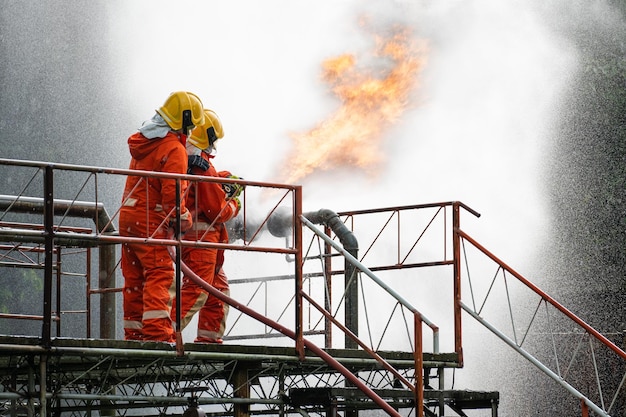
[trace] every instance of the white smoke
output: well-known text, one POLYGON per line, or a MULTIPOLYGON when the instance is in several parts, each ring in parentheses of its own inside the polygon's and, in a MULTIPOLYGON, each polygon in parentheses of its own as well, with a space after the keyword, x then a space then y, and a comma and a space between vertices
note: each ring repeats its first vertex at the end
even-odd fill
MULTIPOLYGON (((112 54, 120 66, 115 83, 128 93, 125 98, 139 125, 172 90, 188 89, 197 93, 223 119, 226 135, 218 147, 217 166, 254 181, 269 181, 291 145, 287 132, 307 130, 332 112, 337 104, 319 79, 320 64, 326 58, 360 49, 367 41, 357 22, 361 16, 368 15, 382 27, 393 21, 408 24, 431 45, 416 107, 384 137, 388 163, 386 174, 376 182, 352 169, 313 177, 304 184, 305 211, 326 208, 337 211, 454 200, 461 200, 484 215, 478 221, 466 215, 462 226, 507 262, 523 272, 531 271, 549 221, 544 200, 546 167, 550 162, 553 130, 559 119, 560 101, 577 72, 577 53, 567 36, 567 29, 577 23, 577 12, 584 10, 586 18, 605 22, 612 15, 601 1, 587 7, 581 2, 456 0, 375 2, 325 0, 308 3, 285 0, 216 2, 136 0, 122 3, 111 14, 112 54)), ((473 352, 466 346, 468 372, 490 352, 473 352)), ((506 412, 506 392, 502 393, 501 408, 506 412)), ((114 151, 125 154, 125 147, 114 151)))

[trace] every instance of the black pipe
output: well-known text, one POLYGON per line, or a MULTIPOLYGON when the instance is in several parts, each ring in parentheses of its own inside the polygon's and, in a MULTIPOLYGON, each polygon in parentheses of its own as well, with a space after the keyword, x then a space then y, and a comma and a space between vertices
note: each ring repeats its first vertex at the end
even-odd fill
POLYGON ((42 345, 45 349, 49 349, 51 345, 52 299, 53 262, 54 244, 54 212, 53 214, 54 200, 53 171, 50 166, 46 166, 44 181, 44 194, 43 205, 45 241, 44 280, 42 338, 42 345))
MULTIPOLYGON (((327 226, 333 231, 340 241, 344 249, 358 260, 358 242, 352 231, 348 228, 335 212, 327 209, 321 209, 316 212, 303 213, 303 216, 313 223, 327 226)), ((344 309, 345 313, 345 325, 354 335, 358 336, 358 283, 359 276, 356 267, 351 263, 346 260, 344 270, 345 305, 344 309)), ((346 349, 357 349, 358 345, 353 339, 346 335, 344 341, 346 349)))
POLYGON ((342 222, 338 214, 328 209, 321 209, 316 212, 303 213, 303 216, 313 223, 327 226, 331 228, 331 229, 339 239, 344 249, 354 256, 356 257, 356 253, 358 252, 358 242, 352 231, 342 222))
MULTIPOLYGON (((333 231, 347 251, 358 250, 358 243, 354 235, 339 218, 338 214, 328 209, 321 209, 317 211, 304 213, 303 216, 313 223, 328 226, 333 231)), ((267 229, 273 236, 280 237, 288 236, 292 228, 294 223, 291 209, 279 208, 273 212, 267 221, 267 229)), ((237 236, 239 230, 241 230, 240 222, 234 222, 232 229, 237 236)))
MULTIPOLYGON (((348 228, 340 218, 338 214, 328 209, 321 209, 317 211, 304 213, 304 217, 314 224, 323 225, 331 229, 337 237, 346 251, 358 259, 358 242, 352 231, 348 228)), ((346 260, 345 265, 344 283, 345 287, 345 326, 358 337, 358 272, 356 267, 346 260)), ((294 223, 291 209, 279 208, 273 212, 266 222, 266 228, 274 237, 285 237, 290 235, 294 223)), ((236 218, 227 225, 232 240, 242 239, 243 235, 243 222, 240 218, 236 218)), ((352 349, 358 349, 358 344, 346 335, 345 340, 345 348, 352 349)), ((246 231, 255 231, 265 226, 246 227, 246 231)))

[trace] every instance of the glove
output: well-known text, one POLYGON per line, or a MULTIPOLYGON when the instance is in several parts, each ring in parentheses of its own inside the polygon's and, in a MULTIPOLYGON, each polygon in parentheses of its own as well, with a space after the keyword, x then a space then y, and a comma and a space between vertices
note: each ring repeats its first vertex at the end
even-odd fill
POLYGON ((188 209, 185 212, 181 214, 180 219, 181 219, 180 230, 182 234, 183 234, 192 228, 193 224, 192 216, 188 209))
MULTIPOLYGON (((180 219, 180 233, 183 234, 192 228, 193 223, 191 214, 187 209, 185 212, 181 214, 180 219)), ((174 229, 175 231, 176 220, 175 218, 171 218, 169 223, 170 227, 174 229)))
POLYGON ((206 171, 209 167, 210 166, 208 161, 204 159, 201 155, 192 155, 188 156, 188 168, 187 173, 191 175, 193 167, 197 167, 201 169, 202 171, 206 171))
MULTIPOLYGON (((239 196, 245 187, 243 185, 230 183, 225 184, 227 183, 221 185, 228 198, 234 198, 239 197, 239 196)), ((233 175, 231 175, 226 178, 237 179, 244 179, 233 175)))
POLYGON ((237 206, 236 213, 238 213, 241 209, 241 202, 239 198, 236 197, 231 200, 235 202, 237 206))

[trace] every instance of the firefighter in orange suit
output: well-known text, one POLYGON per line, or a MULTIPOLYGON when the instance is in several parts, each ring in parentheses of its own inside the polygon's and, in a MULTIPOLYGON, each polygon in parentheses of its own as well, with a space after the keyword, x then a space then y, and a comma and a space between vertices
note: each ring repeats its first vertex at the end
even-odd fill
MULTIPOLYGON (((124 313, 124 335, 126 340, 137 340, 175 342, 175 335, 170 317, 170 312, 175 289, 175 272, 172 260, 165 246, 139 243, 123 243, 122 248, 121 267, 124 278, 123 307, 124 313)), ((171 94, 151 119, 143 123, 138 132, 129 137, 128 143, 131 156, 130 169, 182 174, 187 173, 187 155, 185 147, 186 134, 196 125, 201 125, 204 121, 203 104, 194 93, 179 91, 171 94)), ((177 200, 180 200, 180 230, 189 230, 193 221, 182 197, 187 187, 187 181, 179 181, 180 196, 177 196, 177 180, 160 178, 128 175, 119 216, 120 236, 163 239, 168 237, 168 230, 175 225, 177 200)))
MULTIPOLYGON (((184 236, 184 240, 224 243, 228 243, 228 234, 224 223, 238 214, 241 204, 238 198, 242 188, 229 183, 229 187, 224 187, 219 183, 199 181, 191 184, 186 203, 193 216, 193 226, 184 236)), ((207 292, 185 276, 181 289, 181 330, 187 326, 194 314, 199 311, 197 343, 222 343, 220 328, 224 319, 224 305, 221 301, 209 296, 207 292)), ((216 141, 224 136, 223 127, 218 117, 212 110, 204 109, 205 123, 193 130, 187 142, 189 174, 216 177, 232 177, 228 171, 218 172, 212 162, 216 141)), ((215 282, 217 269, 223 262, 223 251, 212 248, 183 247, 182 261, 197 275, 209 284, 221 290, 225 284, 215 282), (218 251, 221 258, 218 262, 218 251)), ((173 322, 176 317, 176 302, 171 315, 173 322)), ((218 275, 223 281, 226 275, 218 275)))

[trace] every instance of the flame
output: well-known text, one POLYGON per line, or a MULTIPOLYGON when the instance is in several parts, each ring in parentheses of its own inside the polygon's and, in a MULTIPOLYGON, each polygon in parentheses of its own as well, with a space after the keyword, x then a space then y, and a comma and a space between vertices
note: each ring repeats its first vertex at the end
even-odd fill
POLYGON ((322 65, 323 72, 322 79, 332 87, 332 92, 340 99, 342 104, 335 112, 308 132, 289 134, 294 144, 283 170, 286 174, 285 183, 294 183, 320 170, 328 170, 347 165, 366 170, 371 174, 377 172, 384 159, 380 148, 385 130, 395 123, 410 106, 412 91, 418 86, 418 77, 424 65, 425 46, 411 38, 409 29, 399 28, 388 38, 376 37, 374 57, 387 66, 377 76, 371 75, 375 70, 361 69, 357 67, 357 58, 351 54, 346 54, 324 61, 322 65))

